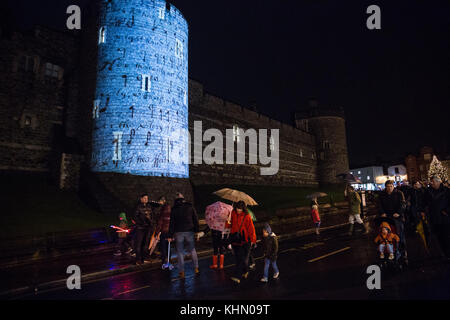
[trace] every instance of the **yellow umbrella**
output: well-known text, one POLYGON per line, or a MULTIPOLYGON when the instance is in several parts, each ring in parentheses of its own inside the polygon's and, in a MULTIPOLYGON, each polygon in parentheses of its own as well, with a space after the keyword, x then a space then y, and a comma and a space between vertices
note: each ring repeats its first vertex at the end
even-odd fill
POLYGON ((258 203, 251 197, 245 193, 244 192, 228 188, 224 188, 214 192, 213 193, 224 199, 226 199, 234 202, 243 201, 248 205, 258 205, 258 203))

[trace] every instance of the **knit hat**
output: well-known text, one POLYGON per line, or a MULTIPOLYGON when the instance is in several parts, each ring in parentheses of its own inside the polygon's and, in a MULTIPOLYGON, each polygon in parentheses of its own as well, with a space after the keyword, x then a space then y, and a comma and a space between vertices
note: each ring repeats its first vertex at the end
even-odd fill
POLYGON ((267 223, 266 222, 263 228, 263 230, 264 230, 269 234, 273 233, 272 232, 270 225, 267 223))

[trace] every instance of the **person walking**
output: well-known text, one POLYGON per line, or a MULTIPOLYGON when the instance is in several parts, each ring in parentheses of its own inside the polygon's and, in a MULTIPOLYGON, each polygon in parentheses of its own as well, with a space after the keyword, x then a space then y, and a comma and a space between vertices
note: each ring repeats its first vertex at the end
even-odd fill
POLYGON ((268 282, 269 268, 271 264, 273 269, 274 274, 273 275, 273 279, 277 279, 279 276, 279 270, 276 262, 278 253, 278 240, 276 235, 272 231, 270 226, 267 222, 263 228, 263 248, 265 265, 264 266, 264 274, 260 281, 263 282, 268 282))
POLYGON ((132 250, 128 235, 129 230, 128 229, 128 223, 127 219, 126 214, 125 212, 121 212, 119 215, 119 228, 123 229, 124 230, 128 230, 128 233, 127 231, 123 231, 117 232, 118 238, 118 249, 114 255, 116 256, 120 256, 131 252, 132 250))
POLYGON ((366 234, 368 233, 368 229, 365 225, 360 215, 361 213, 361 198, 359 194, 355 191, 354 187, 349 185, 347 188, 347 195, 349 206, 349 221, 350 225, 349 232, 348 231, 349 236, 352 236, 354 232, 354 226, 355 220, 364 229, 364 233, 366 234))
POLYGON ((151 219, 152 215, 152 207, 149 202, 149 198, 147 194, 141 194, 139 202, 136 207, 133 219, 135 224, 136 231, 135 232, 135 244, 136 264, 140 265, 144 263, 144 256, 146 252, 148 247, 147 243, 149 236, 151 236, 150 232, 152 225, 151 219))
POLYGON ((247 279, 249 270, 248 264, 251 245, 256 245, 256 235, 254 226, 251 218, 244 201, 239 201, 232 212, 231 217, 231 229, 230 234, 232 247, 235 255, 236 263, 234 274, 230 279, 239 284, 242 278, 247 279))
POLYGON ((315 204, 313 204, 311 210, 311 215, 315 228, 315 232, 318 237, 320 234, 320 228, 321 222, 319 213, 319 209, 317 205, 315 204))
POLYGON ((437 176, 433 176, 431 179, 431 187, 427 190, 425 198, 425 206, 427 210, 428 219, 431 223, 432 229, 436 235, 441 249, 444 255, 448 259, 450 259, 450 216, 449 218, 450 210, 450 190, 443 185, 441 178, 437 176))
POLYGON ((412 185, 414 186, 408 190, 409 194, 406 199, 409 204, 409 218, 407 220, 411 229, 415 230, 421 218, 421 212, 425 212, 425 191, 420 181, 418 180, 413 180, 412 185))
POLYGON ((160 249, 162 264, 162 268, 165 269, 165 267, 169 266, 170 261, 168 261, 168 248, 170 244, 169 240, 169 232, 171 211, 171 207, 167 202, 165 197, 161 196, 158 201, 161 205, 157 224, 155 232, 159 240, 160 249))
POLYGON ((399 251, 403 258, 405 263, 407 263, 406 238, 405 234, 404 225, 405 220, 404 215, 406 204, 405 198, 403 194, 400 190, 394 188, 394 182, 388 179, 385 184, 385 190, 380 193, 378 200, 378 212, 381 217, 388 217, 394 220, 396 232, 400 239, 399 246, 399 251))
POLYGON ((199 272, 198 256, 195 247, 195 242, 194 238, 195 234, 199 232, 199 223, 197 214, 192 204, 186 201, 181 193, 177 193, 174 205, 171 210, 169 229, 169 236, 170 241, 175 240, 176 244, 177 257, 178 261, 178 270, 180 278, 185 278, 184 263, 184 244, 186 243, 187 247, 187 251, 191 253, 192 261, 193 259, 195 273, 198 274, 199 272))

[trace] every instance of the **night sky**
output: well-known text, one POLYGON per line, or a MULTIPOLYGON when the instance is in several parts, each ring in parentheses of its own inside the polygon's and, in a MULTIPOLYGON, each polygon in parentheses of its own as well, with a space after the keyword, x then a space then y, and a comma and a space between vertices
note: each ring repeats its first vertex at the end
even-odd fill
MULTIPOLYGON (((376 160, 401 161, 407 153, 416 153, 422 145, 432 146, 439 154, 450 154, 450 1, 395 0, 381 1, 300 0, 296 1, 236 0, 172 0, 173 4, 182 11, 189 24, 190 32, 189 55, 189 77, 204 84, 206 91, 245 106, 255 103, 260 112, 284 122, 293 124, 293 112, 306 106, 309 99, 316 98, 322 106, 342 106, 346 111, 349 154, 351 167, 373 164, 376 160), (366 25, 366 8, 374 3, 381 7, 382 30, 367 30, 366 25)), ((79 4, 84 8, 89 1, 75 0, 3 0, 1 5, 1 23, 16 28, 30 28, 34 23, 61 29, 65 28, 67 5, 79 4)))

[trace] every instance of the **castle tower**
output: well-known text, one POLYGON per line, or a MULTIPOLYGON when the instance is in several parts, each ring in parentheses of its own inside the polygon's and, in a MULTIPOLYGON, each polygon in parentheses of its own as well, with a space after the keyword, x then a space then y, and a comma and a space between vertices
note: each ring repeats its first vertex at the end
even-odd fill
POLYGON ((83 29, 82 62, 81 67, 84 81, 80 86, 83 111, 80 120, 79 136, 86 153, 90 155, 90 173, 83 175, 87 191, 101 204, 111 202, 104 199, 116 199, 127 208, 133 208, 140 193, 148 193, 153 201, 162 195, 172 202, 177 191, 182 192, 187 200, 194 200, 192 187, 189 180, 188 125, 188 25, 180 10, 162 0, 99 0, 92 3, 87 27, 83 29))
POLYGON ((316 155, 318 180, 320 184, 338 183, 339 179, 335 176, 342 173, 348 173, 349 167, 346 134, 345 118, 343 109, 329 109, 319 107, 316 100, 310 100, 308 108, 294 114, 297 128, 309 132, 315 136, 316 142, 316 155))
POLYGON ((179 11, 162 0, 104 0, 101 4, 98 34, 98 59, 96 92, 92 107, 93 130, 91 167, 94 172, 111 172, 145 176, 158 176, 182 178, 188 178, 188 142, 186 133, 188 132, 188 24, 179 11))

